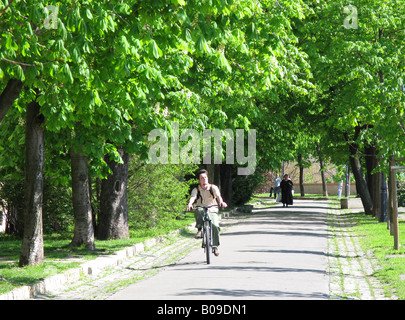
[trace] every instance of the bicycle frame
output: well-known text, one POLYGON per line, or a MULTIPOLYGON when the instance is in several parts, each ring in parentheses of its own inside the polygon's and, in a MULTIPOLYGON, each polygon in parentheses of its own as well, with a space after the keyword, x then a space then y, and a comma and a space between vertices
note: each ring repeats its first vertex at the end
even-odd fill
POLYGON ((203 224, 202 229, 203 227, 202 247, 205 251, 207 264, 210 264, 210 257, 212 249, 213 241, 212 242, 213 237, 212 230, 212 222, 210 217, 209 216, 208 212, 208 208, 215 206, 214 205, 212 206, 204 207, 200 206, 194 207, 197 208, 201 208, 204 210, 203 219, 203 224))

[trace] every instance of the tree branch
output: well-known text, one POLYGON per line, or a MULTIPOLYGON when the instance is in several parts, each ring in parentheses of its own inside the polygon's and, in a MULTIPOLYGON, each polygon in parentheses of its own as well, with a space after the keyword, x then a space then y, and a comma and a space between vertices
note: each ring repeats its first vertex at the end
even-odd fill
POLYGON ((19 62, 11 60, 4 58, 1 59, 3 60, 10 63, 18 65, 27 66, 35 67, 35 65, 23 63, 24 62, 19 62))
POLYGON ((0 17, 8 8, 9 7, 10 7, 15 0, 12 0, 0 13, 0 17))

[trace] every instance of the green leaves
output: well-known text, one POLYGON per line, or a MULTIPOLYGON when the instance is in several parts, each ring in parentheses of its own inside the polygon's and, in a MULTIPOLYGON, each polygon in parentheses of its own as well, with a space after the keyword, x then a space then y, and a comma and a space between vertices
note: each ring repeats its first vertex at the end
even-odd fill
POLYGON ((23 81, 25 80, 25 76, 22 68, 20 65, 17 65, 15 68, 15 74, 17 79, 23 81))
POLYGON ((70 69, 69 64, 65 63, 60 70, 60 72, 64 74, 69 82, 72 84, 73 84, 74 80, 73 81, 73 76, 70 69))
POLYGON ((323 130, 343 132, 351 136, 354 131, 362 128, 356 142, 361 145, 373 141, 378 137, 378 147, 385 151, 379 155, 385 157, 391 153, 385 150, 403 145, 404 135, 401 126, 402 117, 394 115, 391 111, 404 104, 404 98, 400 91, 402 80, 405 76, 402 60, 402 50, 405 44, 405 34, 399 31, 405 29, 405 23, 400 18, 405 12, 404 8, 400 8, 393 3, 382 5, 374 1, 365 1, 356 11, 350 10, 358 13, 358 27, 353 29, 347 29, 344 24, 347 17, 340 2, 313 4, 313 17, 309 16, 303 30, 307 31, 310 41, 304 42, 303 46, 310 56, 313 74, 318 87, 322 92, 321 100, 325 107, 319 117, 325 117, 325 121, 320 121, 324 126, 323 130))
POLYGON ((102 105, 102 101, 99 96, 98 91, 95 89, 93 89, 93 92, 94 102, 96 106, 100 106, 102 105))
POLYGON ((198 39, 196 43, 196 47, 198 51, 202 54, 207 54, 211 52, 210 48, 204 36, 202 34, 198 39))
POLYGON ((220 128, 250 128, 263 120, 263 113, 257 108, 261 101, 269 101, 268 107, 286 92, 304 94, 299 90, 302 83, 306 84, 305 57, 295 47, 296 41, 288 16, 300 17, 301 1, 294 0, 292 4, 280 0, 278 5, 261 1, 238 0, 233 2, 184 0, 158 1, 147 1, 138 6, 133 3, 93 1, 80 2, 69 0, 59 6, 57 29, 46 30, 43 26, 43 9, 48 3, 44 0, 39 0, 27 7, 24 2, 13 2, 2 17, 5 27, 0 33, 0 56, 18 62, 12 65, 0 59, 0 78, 14 77, 26 80, 26 86, 38 94, 41 110, 47 119, 46 127, 56 135, 60 134, 61 143, 71 144, 75 140, 85 147, 90 158, 99 157, 104 142, 126 145, 133 150, 141 150, 142 136, 156 127, 162 127, 175 119, 185 126, 200 127, 214 125, 220 128))
POLYGON ((149 55, 155 57, 153 58, 158 59, 162 54, 162 52, 158 47, 155 40, 152 39, 149 44, 149 55))
POLYGON ((185 6, 186 4, 185 0, 171 0, 171 3, 176 6, 185 6))
POLYGON ((230 65, 223 52, 218 52, 217 55, 219 66, 225 70, 230 73, 232 72, 232 69, 230 65))
POLYGON ((93 16, 89 8, 86 8, 85 10, 85 14, 88 19, 91 20, 93 19, 93 16))

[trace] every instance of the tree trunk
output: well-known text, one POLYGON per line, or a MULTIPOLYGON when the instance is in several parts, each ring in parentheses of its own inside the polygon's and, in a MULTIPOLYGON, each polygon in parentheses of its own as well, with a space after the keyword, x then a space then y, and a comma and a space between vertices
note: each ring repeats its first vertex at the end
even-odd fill
POLYGON ((24 227, 23 240, 20 255, 19 266, 42 264, 44 259, 43 236, 42 211, 43 187, 44 142, 44 129, 42 125, 45 121, 44 117, 40 114, 40 106, 37 102, 32 102, 27 105, 26 116, 26 139, 25 144, 26 148, 25 155, 25 190, 24 227))
POLYGON ((95 250, 94 237, 94 231, 92 218, 91 199, 90 201, 89 183, 87 163, 87 158, 84 154, 75 152, 72 146, 71 153, 71 167, 72 189, 72 197, 74 216, 74 234, 73 239, 70 245, 74 247, 84 245, 91 250, 95 250))
POLYGON ((305 197, 304 184, 304 168, 302 162, 302 156, 300 153, 298 156, 298 163, 300 174, 299 178, 300 192, 302 197, 305 197))
POLYGON ((374 181, 372 193, 373 209, 373 216, 375 216, 379 221, 381 217, 381 209, 382 203, 381 194, 382 176, 380 172, 374 174, 374 181))
POLYGON ((368 146, 365 150, 366 156, 365 156, 367 172, 367 184, 373 203, 373 216, 379 218, 381 214, 381 175, 379 172, 375 173, 371 173, 378 165, 377 150, 375 146, 368 146))
POLYGON ((100 211, 98 219, 97 238, 101 240, 120 239, 129 238, 128 217, 127 194, 127 184, 129 160, 129 155, 120 147, 119 152, 124 163, 122 164, 106 159, 106 161, 112 172, 107 179, 102 180, 101 186, 100 203, 100 211))
MULTIPOLYGON (((370 215, 373 213, 373 205, 369 190, 366 181, 364 177, 363 172, 360 161, 357 154, 358 152, 358 147, 355 143, 350 143, 347 133, 345 133, 344 136, 349 145, 350 156, 349 159, 353 174, 355 178, 357 191, 361 198, 362 202, 365 212, 365 214, 370 215)), ((356 128, 356 135, 357 137, 360 131, 360 128, 356 128)))
POLYGON ((208 179, 209 183, 214 184, 216 183, 214 183, 215 177, 215 166, 217 165, 213 164, 206 164, 205 167, 208 172, 208 179))
POLYGON ((364 209, 366 214, 371 215, 373 214, 373 205, 372 201, 367 185, 365 178, 364 180, 363 172, 361 166, 360 161, 357 156, 353 156, 350 158, 350 162, 353 174, 357 182, 356 184, 357 190, 361 198, 364 209))
POLYGON ((349 166, 350 165, 346 164, 345 177, 345 197, 350 197, 350 175, 349 166))
POLYGON ((229 164, 221 164, 220 167, 221 195, 223 199, 227 204, 230 208, 232 205, 232 176, 233 166, 229 164))
POLYGON ((7 84, 0 96, 0 124, 6 115, 8 111, 18 97, 23 87, 23 83, 19 80, 15 79, 10 79, 7 84))
POLYGON ((221 189, 221 165, 219 164, 215 164, 214 167, 214 178, 213 183, 221 189))
POLYGON ((320 166, 321 178, 322 182, 323 196, 327 197, 328 196, 327 187, 324 171, 324 168, 323 157, 322 157, 320 148, 319 143, 316 142, 316 149, 318 154, 320 166))

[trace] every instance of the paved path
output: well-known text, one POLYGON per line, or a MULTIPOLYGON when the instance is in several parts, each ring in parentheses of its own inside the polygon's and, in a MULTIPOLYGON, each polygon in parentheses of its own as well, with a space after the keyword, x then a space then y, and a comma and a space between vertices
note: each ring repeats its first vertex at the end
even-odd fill
POLYGON ((76 299, 167 300, 222 300, 307 299, 396 299, 395 295, 386 298, 383 287, 372 275, 378 266, 370 253, 364 253, 359 246, 357 237, 351 230, 352 223, 346 214, 349 210, 332 209, 328 201, 295 200, 294 205, 283 209, 279 203, 274 206, 256 208, 253 215, 246 220, 236 216, 222 220, 221 225, 225 226, 221 238, 220 257, 212 257, 211 265, 205 264, 201 241, 193 238, 195 228, 191 234, 172 237, 162 243, 158 243, 147 250, 122 262, 119 266, 105 270, 96 276, 86 277, 68 287, 35 298, 62 300, 76 299))
POLYGON ((156 300, 195 299, 244 299, 327 299, 329 294, 327 270, 327 236, 326 215, 329 205, 325 202, 296 201, 294 206, 283 208, 279 206, 254 211, 261 211, 239 224, 230 228, 221 235, 220 257, 214 257, 210 265, 205 265, 203 250, 198 248, 176 263, 162 267, 158 274, 129 286, 112 295, 109 299, 152 299, 156 300))

